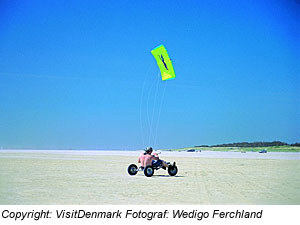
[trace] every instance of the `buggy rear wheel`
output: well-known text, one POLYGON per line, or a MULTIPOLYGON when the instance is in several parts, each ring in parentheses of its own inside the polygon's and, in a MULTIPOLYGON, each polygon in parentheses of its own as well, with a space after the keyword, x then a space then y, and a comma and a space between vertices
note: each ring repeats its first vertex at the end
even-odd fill
POLYGON ((134 164, 130 164, 132 165, 129 165, 127 170, 130 176, 131 174, 132 176, 137 174, 138 170, 138 167, 134 164))
POLYGON ((154 168, 151 166, 146 166, 144 170, 144 172, 145 176, 150 177, 154 174, 154 168))

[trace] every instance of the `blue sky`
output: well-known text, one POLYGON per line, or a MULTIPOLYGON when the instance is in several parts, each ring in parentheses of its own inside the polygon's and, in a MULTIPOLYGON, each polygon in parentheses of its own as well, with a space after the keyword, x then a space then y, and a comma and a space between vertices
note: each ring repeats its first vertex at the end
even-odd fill
POLYGON ((300 141, 299 39, 299 16, 300 4, 293 0, 239 1, 65 1, 11 1, 5 0, 0 2, 0 146, 5 148, 114 149, 139 149, 151 144, 156 148, 167 148, 246 141, 269 141, 278 140, 291 143, 300 141), (165 45, 173 62, 177 78, 166 82, 158 81, 158 69, 149 50, 160 44, 165 45))

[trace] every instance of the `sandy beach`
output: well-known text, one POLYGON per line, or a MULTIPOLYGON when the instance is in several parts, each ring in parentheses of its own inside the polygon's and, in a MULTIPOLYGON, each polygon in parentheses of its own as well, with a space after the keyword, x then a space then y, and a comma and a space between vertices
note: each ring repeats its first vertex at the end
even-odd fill
POLYGON ((223 152, 217 153, 204 152, 198 153, 162 152, 160 157, 171 162, 176 161, 179 169, 177 176, 171 178, 165 170, 157 170, 152 178, 146 178, 141 171, 135 176, 128 176, 126 166, 137 161, 140 151, 62 151, 0 150, 0 204, 300 204, 300 154, 294 153, 269 153, 265 154, 253 153, 223 152))

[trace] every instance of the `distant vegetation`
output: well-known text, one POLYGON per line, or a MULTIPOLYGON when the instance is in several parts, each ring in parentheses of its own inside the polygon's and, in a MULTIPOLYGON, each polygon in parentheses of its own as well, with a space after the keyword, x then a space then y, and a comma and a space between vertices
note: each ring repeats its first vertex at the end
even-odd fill
POLYGON ((300 143, 296 143, 294 144, 289 145, 291 146, 295 146, 300 147, 300 143))
POLYGON ((299 143, 292 144, 290 145, 284 142, 277 141, 272 141, 274 142, 244 142, 230 143, 226 144, 210 145, 212 146, 207 145, 203 145, 195 146, 196 147, 265 147, 282 146, 295 146, 300 147, 300 143, 299 143))
POLYGON ((239 152, 237 151, 244 152, 259 152, 263 150, 264 150, 268 152, 300 152, 300 143, 289 144, 284 142, 278 141, 273 141, 271 142, 241 142, 224 144, 212 145, 199 145, 192 147, 186 147, 174 149, 162 149, 160 150, 179 151, 188 151, 192 152, 193 151, 230 151, 239 152))

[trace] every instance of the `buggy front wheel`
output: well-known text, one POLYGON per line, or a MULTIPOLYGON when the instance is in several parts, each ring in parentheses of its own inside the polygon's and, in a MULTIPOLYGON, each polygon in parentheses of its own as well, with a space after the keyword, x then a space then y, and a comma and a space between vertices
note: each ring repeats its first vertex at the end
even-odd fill
POLYGON ((170 176, 175 176, 177 174, 178 170, 177 166, 169 166, 168 168, 168 172, 170 176))

